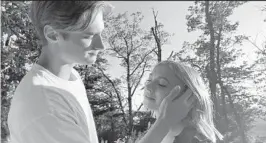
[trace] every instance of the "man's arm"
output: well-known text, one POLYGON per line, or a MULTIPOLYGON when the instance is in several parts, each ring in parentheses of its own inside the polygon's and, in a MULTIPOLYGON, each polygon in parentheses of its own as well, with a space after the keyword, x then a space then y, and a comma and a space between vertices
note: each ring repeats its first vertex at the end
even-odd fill
POLYGON ((88 136, 85 133, 75 122, 72 118, 63 114, 59 113, 54 113, 56 114, 46 114, 46 115, 35 120, 29 125, 21 132, 20 137, 22 142, 20 143, 91 143, 88 136))

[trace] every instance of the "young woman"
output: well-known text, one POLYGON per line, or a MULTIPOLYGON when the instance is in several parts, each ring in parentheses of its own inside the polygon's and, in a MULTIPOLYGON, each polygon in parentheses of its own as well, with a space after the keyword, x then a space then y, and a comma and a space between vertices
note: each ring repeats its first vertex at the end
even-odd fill
MULTIPOLYGON (((173 142, 180 143, 187 143, 192 142, 193 139, 197 139, 202 140, 203 138, 210 141, 214 143, 216 142, 216 137, 222 139, 223 137, 215 127, 213 121, 213 111, 212 102, 210 96, 206 87, 199 73, 192 68, 184 65, 180 63, 169 61, 163 61, 156 65, 153 70, 149 77, 145 86, 144 97, 143 104, 149 109, 154 111, 156 117, 160 116, 159 111, 160 106, 162 102, 172 89, 178 85, 181 89, 180 90, 184 92, 188 89, 192 90, 193 96, 197 98, 193 103, 192 108, 185 118, 177 124, 170 127, 168 132, 163 139, 161 143, 169 143, 173 142)), ((177 116, 180 112, 175 112, 177 116)))

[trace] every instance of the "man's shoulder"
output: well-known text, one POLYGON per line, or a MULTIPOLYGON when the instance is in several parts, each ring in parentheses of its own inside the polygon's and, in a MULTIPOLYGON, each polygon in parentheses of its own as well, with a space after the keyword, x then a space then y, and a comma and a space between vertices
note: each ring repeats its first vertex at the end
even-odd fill
POLYGON ((33 110, 41 114, 50 112, 53 110, 61 109, 58 107, 60 106, 65 108, 70 105, 69 102, 74 99, 71 95, 71 93, 65 88, 61 86, 58 86, 58 84, 54 83, 42 75, 38 73, 29 72, 22 80, 18 86, 15 92, 12 100, 11 105, 12 106, 20 105, 20 110, 24 110, 22 112, 33 113, 33 110))
POLYGON ((14 98, 16 98, 16 96, 30 96, 39 97, 35 95, 39 95, 40 97, 49 95, 54 94, 66 94, 67 88, 61 83, 57 81, 58 80, 54 78, 49 75, 46 71, 37 69, 33 67, 22 79, 17 87, 15 91, 14 98))
POLYGON ((42 72, 35 70, 37 69, 32 68, 31 70, 27 72, 27 73, 22 79, 16 89, 15 94, 18 93, 22 92, 26 92, 33 90, 42 90, 42 89, 44 85, 48 85, 49 80, 48 80, 42 72))
POLYGON ((46 114, 49 114, 56 110, 64 112, 72 112, 73 100, 70 93, 63 89, 58 87, 47 79, 38 73, 35 73, 30 71, 30 72, 26 74, 18 86, 12 99, 11 104, 9 115, 9 121, 15 124, 22 123, 21 126, 24 123, 29 122, 33 119, 40 117, 46 114))

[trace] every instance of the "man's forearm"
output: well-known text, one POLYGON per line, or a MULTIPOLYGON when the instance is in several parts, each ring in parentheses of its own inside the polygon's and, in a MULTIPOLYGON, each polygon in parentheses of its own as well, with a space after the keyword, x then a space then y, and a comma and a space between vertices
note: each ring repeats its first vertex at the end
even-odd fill
POLYGON ((143 138, 139 141, 136 143, 161 143, 161 142, 166 135, 168 133, 169 129, 166 124, 167 123, 162 122, 162 120, 156 120, 156 121, 153 125, 148 131, 143 138))

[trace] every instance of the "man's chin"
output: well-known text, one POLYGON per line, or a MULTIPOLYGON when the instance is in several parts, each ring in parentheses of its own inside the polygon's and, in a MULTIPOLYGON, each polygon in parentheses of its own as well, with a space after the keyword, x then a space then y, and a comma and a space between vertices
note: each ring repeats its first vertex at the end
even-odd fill
POLYGON ((76 64, 81 65, 91 66, 94 64, 90 62, 80 62, 76 64))
POLYGON ((96 59, 85 59, 84 61, 80 62, 80 64, 85 65, 91 66, 92 65, 96 62, 96 59))

